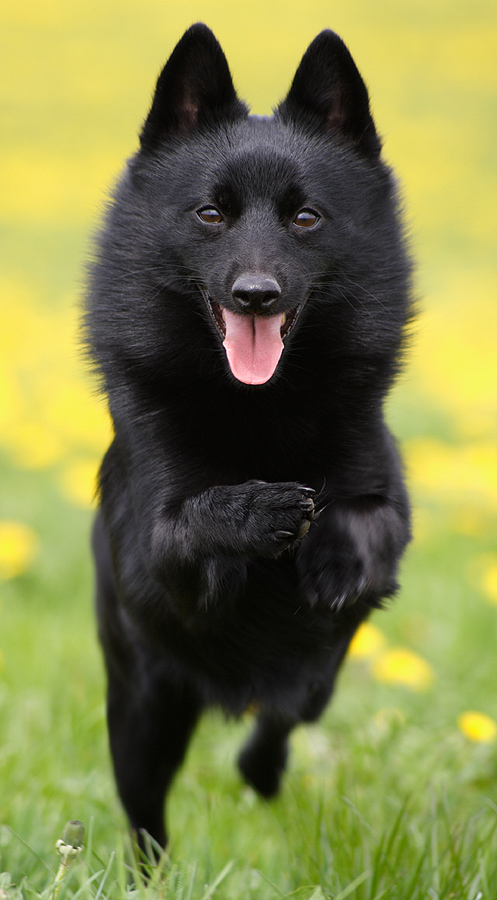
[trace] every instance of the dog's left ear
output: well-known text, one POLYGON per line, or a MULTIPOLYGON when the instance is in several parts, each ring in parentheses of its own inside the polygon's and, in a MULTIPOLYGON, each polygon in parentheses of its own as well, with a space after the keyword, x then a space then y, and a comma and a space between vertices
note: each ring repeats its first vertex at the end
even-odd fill
POLYGON ((320 33, 309 46, 297 70, 287 97, 279 106, 277 112, 284 122, 295 120, 306 123, 310 128, 334 132, 357 149, 362 154, 371 158, 377 158, 381 150, 381 143, 376 131, 369 107, 369 98, 366 86, 345 44, 333 31, 325 30, 320 33))

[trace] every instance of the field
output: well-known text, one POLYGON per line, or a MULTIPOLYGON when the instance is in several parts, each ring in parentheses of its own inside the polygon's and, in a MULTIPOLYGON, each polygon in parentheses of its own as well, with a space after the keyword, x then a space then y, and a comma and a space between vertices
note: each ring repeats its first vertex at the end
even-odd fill
POLYGON ((495 256, 497 165, 497 12, 490 0, 380 0, 253 2, 244 7, 221 0, 3 0, 0 108, 2 126, 0 214, 0 868, 0 900, 50 896, 59 861, 54 845, 68 819, 80 819, 86 827, 85 848, 63 881, 58 898, 273 900, 289 896, 301 900, 421 900, 495 900, 497 896, 497 379, 497 268, 495 256), (158 71, 185 28, 200 18, 212 27, 226 51, 239 92, 263 115, 284 95, 307 43, 325 26, 344 37, 369 85, 386 156, 400 176, 417 270, 416 289, 420 311, 408 365, 388 405, 389 420, 402 445, 415 511, 415 536, 402 569, 402 591, 388 611, 377 613, 354 642, 334 702, 320 724, 295 733, 290 768, 281 797, 268 805, 241 784, 232 763, 249 721, 225 723, 216 712, 203 720, 172 795, 172 851, 147 886, 130 864, 126 826, 110 772, 104 716, 104 680, 91 611, 92 576, 88 545, 96 468, 110 434, 106 413, 82 361, 77 338, 77 312, 91 240, 107 190, 136 141, 158 71))

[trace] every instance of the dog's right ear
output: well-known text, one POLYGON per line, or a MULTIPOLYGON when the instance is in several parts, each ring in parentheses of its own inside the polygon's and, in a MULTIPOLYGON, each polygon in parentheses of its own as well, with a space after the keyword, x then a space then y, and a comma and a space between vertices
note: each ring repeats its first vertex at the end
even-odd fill
POLYGON ((181 138, 198 125, 207 120, 211 123, 223 120, 234 120, 247 114, 247 108, 237 97, 227 61, 220 45, 211 31, 203 23, 197 23, 188 29, 176 46, 159 76, 151 109, 143 127, 140 137, 142 152, 154 151, 164 140, 181 138))

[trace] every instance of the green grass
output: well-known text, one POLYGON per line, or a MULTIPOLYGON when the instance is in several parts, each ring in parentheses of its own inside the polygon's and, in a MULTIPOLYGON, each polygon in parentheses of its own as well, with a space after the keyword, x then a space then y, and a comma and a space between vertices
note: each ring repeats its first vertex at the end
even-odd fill
POLYGON ((350 660, 345 667, 335 700, 320 725, 300 729, 294 736, 291 763, 282 794, 274 803, 261 802, 240 780, 232 763, 250 721, 226 723, 216 712, 204 718, 173 791, 170 807, 171 855, 147 888, 131 866, 125 820, 117 801, 107 753, 103 700, 104 682, 91 611, 91 574, 88 547, 89 515, 62 502, 49 475, 21 473, 3 463, 1 484, 4 512, 30 522, 42 537, 42 552, 30 571, 2 585, 0 645, 5 659, 0 698, 0 864, 27 896, 47 895, 59 863, 54 847, 67 819, 78 818, 85 824, 88 836, 85 852, 73 865, 58 897, 124 897, 134 883, 137 896, 198 900, 212 896, 233 900, 249 898, 380 898, 495 898, 497 881, 497 757, 495 744, 472 744, 457 730, 457 716, 466 709, 495 710, 494 648, 495 610, 478 595, 466 575, 476 542, 441 527, 429 542, 413 546, 403 567, 403 592, 390 610, 374 617, 392 644, 404 644, 423 654, 435 670, 434 688, 422 694, 374 682, 364 664, 350 660))

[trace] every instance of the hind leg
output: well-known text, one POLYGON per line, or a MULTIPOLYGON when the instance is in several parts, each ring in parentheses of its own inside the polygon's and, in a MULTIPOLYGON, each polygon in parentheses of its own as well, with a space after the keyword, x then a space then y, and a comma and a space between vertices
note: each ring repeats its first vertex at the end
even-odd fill
POLYGON ((344 658, 350 642, 358 626, 370 612, 370 607, 360 602, 356 606, 341 615, 332 648, 325 665, 314 682, 309 685, 306 699, 295 711, 295 716, 285 715, 275 710, 263 709, 257 719, 255 728, 241 751, 238 761, 239 769, 245 781, 257 790, 259 794, 268 799, 278 793, 288 757, 290 733, 297 724, 314 722, 319 718, 329 701, 334 687, 336 677, 344 658))
POLYGON ((243 748, 238 759, 238 766, 244 780, 262 796, 268 799, 277 794, 288 756, 288 736, 295 724, 295 721, 271 711, 262 711, 258 716, 255 728, 243 748))

